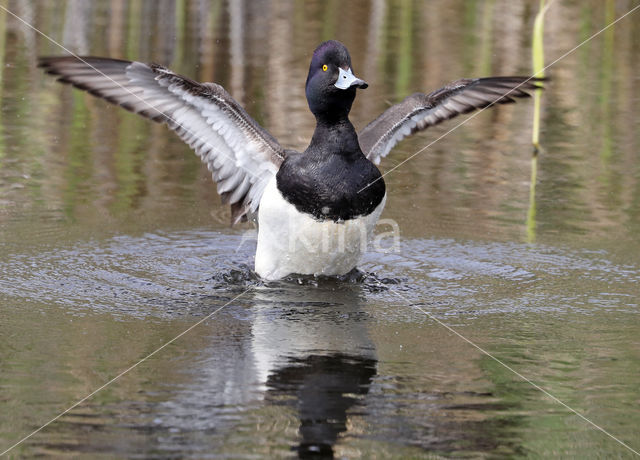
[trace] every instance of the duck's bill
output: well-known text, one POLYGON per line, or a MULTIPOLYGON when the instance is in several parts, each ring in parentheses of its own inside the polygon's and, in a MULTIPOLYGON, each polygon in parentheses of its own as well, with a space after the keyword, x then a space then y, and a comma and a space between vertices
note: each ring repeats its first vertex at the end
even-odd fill
POLYGON ((365 81, 358 78, 353 74, 350 68, 346 70, 339 68, 339 74, 334 86, 340 89, 347 89, 351 87, 357 87, 363 89, 367 88, 369 86, 365 81))

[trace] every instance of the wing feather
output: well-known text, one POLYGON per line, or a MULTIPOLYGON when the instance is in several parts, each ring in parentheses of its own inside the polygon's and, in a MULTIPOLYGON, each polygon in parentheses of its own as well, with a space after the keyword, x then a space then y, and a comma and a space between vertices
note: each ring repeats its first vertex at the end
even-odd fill
POLYGON ((163 122, 191 147, 206 165, 210 171, 224 202, 232 204, 232 223, 241 220, 247 213, 256 211, 267 183, 276 173, 285 157, 285 151, 276 140, 253 119, 246 112, 221 86, 213 83, 199 83, 157 65, 113 59, 89 57, 49 57, 40 59, 39 64, 46 72, 58 76, 58 81, 69 84, 154 121, 163 122))
POLYGON ((362 130, 358 135, 361 148, 366 156, 376 164, 393 149, 396 144, 408 136, 461 114, 467 113, 496 104, 514 103, 516 98, 530 97, 528 92, 540 87, 541 79, 519 76, 509 76, 458 80, 429 94, 417 93, 407 97, 401 102, 389 108, 362 130))

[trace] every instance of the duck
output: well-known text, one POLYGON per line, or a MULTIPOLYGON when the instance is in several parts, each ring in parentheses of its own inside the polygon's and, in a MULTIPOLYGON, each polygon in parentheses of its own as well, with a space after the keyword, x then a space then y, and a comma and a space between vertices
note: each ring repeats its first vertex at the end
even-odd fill
POLYGON ((57 79, 153 121, 165 124, 192 148, 209 169, 223 203, 230 204, 232 225, 249 218, 257 223, 258 231, 254 271, 265 281, 278 280, 292 275, 341 276, 355 270, 362 257, 386 202, 386 184, 377 164, 404 138, 461 114, 530 96, 529 92, 540 87, 540 79, 523 76, 508 76, 460 79, 430 93, 415 93, 387 109, 358 132, 348 118, 358 90, 365 90, 369 85, 354 74, 350 55, 345 45, 334 39, 319 44, 312 54, 304 90, 309 108, 316 120, 316 126, 309 144, 304 153, 285 148, 264 128, 219 84, 197 82, 158 64, 90 56, 60 56, 39 58, 38 66, 57 79))

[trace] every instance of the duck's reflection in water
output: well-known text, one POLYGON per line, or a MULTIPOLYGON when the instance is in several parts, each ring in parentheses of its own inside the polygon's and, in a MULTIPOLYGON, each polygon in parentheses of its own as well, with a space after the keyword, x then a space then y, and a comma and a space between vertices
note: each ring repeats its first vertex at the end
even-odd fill
POLYGON ((304 458, 318 456, 333 457, 333 447, 341 433, 347 430, 347 413, 358 401, 359 397, 367 393, 373 377, 376 372, 376 360, 362 357, 340 354, 326 355, 310 355, 305 358, 291 358, 289 365, 274 372, 267 381, 268 391, 266 400, 274 404, 290 405, 297 409, 300 422, 299 432, 301 439, 297 449, 299 456, 304 458))
POLYGON ((256 363, 265 390, 264 400, 267 404, 295 408, 299 421, 299 443, 295 447, 300 457, 332 457, 334 446, 340 435, 347 431, 348 414, 368 392, 376 371, 375 350, 367 332, 367 315, 362 311, 358 286, 351 285, 341 286, 332 283, 313 289, 305 289, 304 295, 286 290, 267 290, 256 292, 258 315, 253 326, 253 346, 256 363))

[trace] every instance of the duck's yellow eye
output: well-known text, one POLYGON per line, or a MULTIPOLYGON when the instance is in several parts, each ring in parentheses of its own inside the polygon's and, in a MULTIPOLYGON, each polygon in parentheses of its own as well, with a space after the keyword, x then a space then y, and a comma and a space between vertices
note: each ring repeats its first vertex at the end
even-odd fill
POLYGON ((322 68, 323 71, 327 71, 328 69, 328 67, 325 63, 322 67, 322 68))

